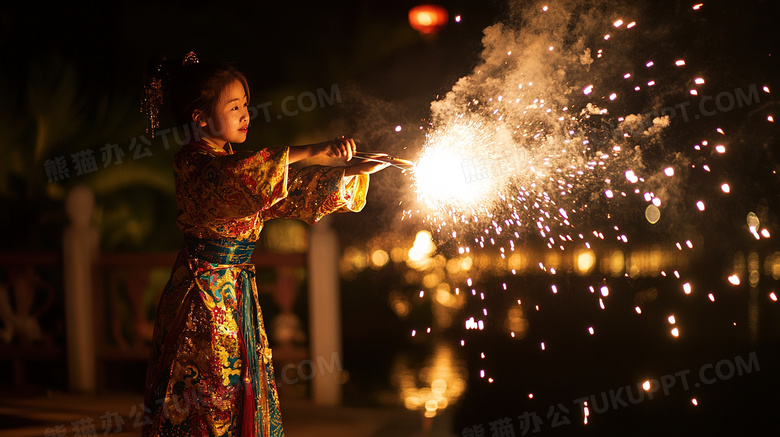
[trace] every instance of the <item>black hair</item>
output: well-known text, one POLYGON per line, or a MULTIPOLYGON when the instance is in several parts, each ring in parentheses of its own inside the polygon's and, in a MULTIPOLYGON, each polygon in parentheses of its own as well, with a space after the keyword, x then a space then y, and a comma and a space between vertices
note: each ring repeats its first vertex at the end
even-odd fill
MULTIPOLYGON (((188 125, 193 122, 192 115, 195 110, 200 110, 208 118, 212 117, 216 109, 221 92, 237 79, 244 88, 248 101, 250 93, 247 78, 231 64, 223 63, 209 63, 196 61, 195 54, 191 53, 186 56, 185 62, 175 62, 164 59, 153 59, 147 64, 146 73, 147 77, 161 81, 161 88, 159 92, 166 92, 170 98, 170 106, 175 122, 181 125, 188 125)), ((149 98, 147 95, 147 106, 149 98)))

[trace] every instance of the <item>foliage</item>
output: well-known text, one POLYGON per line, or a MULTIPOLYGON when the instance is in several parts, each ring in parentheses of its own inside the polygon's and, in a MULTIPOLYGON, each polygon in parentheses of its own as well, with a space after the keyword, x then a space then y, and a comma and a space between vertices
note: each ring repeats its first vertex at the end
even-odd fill
POLYGON ((149 225, 148 218, 157 215, 161 208, 170 208, 173 203, 173 180, 170 170, 170 153, 159 153, 152 144, 152 155, 142 160, 132 160, 133 153, 127 151, 127 144, 143 132, 143 119, 138 110, 136 87, 114 85, 104 89, 81 79, 77 65, 59 55, 42 53, 31 56, 22 79, 0 76, 0 90, 6 98, 0 99, 0 153, 4 157, 0 166, 0 208, 4 211, 0 223, 9 234, 0 245, 3 250, 56 250, 60 244, 62 230, 68 221, 64 213, 64 199, 69 189, 76 184, 86 184, 96 193, 96 217, 104 236, 110 236, 104 249, 137 247, 150 240, 160 228, 154 223, 149 225), (100 148, 109 143, 115 143, 127 153, 122 164, 103 163, 100 148), (97 161, 95 170, 80 172, 75 165, 75 154, 90 150, 97 161), (68 173, 53 177, 45 166, 59 158, 67 162, 68 173), (147 221, 146 225, 139 228, 138 223, 147 221), (114 195, 132 192, 136 195, 114 195))

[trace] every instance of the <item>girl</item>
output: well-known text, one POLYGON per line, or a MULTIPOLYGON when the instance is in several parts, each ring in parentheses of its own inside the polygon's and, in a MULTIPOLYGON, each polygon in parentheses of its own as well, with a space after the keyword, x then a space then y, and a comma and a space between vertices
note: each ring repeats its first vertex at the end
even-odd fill
MULTIPOLYGON (((264 149, 259 151, 233 150, 232 144, 245 142, 250 120, 248 109, 249 89, 245 77, 232 67, 200 64, 192 52, 169 79, 173 110, 180 123, 193 124, 197 133, 194 140, 180 149, 174 160, 178 225, 184 233, 185 241, 159 302, 145 389, 146 417, 143 436, 283 436, 271 354, 257 298, 257 289, 250 257, 265 221, 280 217, 297 218, 313 224, 325 215, 337 211, 360 211, 365 205, 369 174, 385 168, 387 164, 363 163, 347 167, 308 166, 296 171, 287 165, 312 156, 341 157, 349 161, 356 149, 353 139, 341 137, 335 140, 303 146, 264 149)), ((161 102, 156 95, 147 93, 147 103, 161 102)), ((153 71, 163 74, 164 68, 158 64, 153 71)), ((155 91, 162 92, 158 81, 155 91)))

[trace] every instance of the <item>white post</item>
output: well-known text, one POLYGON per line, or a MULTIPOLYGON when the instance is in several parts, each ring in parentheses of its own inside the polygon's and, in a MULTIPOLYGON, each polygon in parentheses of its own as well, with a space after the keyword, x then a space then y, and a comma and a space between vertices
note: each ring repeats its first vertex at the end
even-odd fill
POLYGON ((342 356, 340 296, 339 285, 339 271, 338 267, 339 249, 337 234, 330 226, 331 217, 327 216, 311 228, 308 268, 309 277, 310 357, 315 374, 311 380, 312 398, 314 404, 332 406, 340 405, 342 400, 341 383, 341 360, 342 356))
POLYGON ((80 185, 74 187, 68 194, 66 201, 66 211, 72 224, 66 229, 63 239, 63 257, 68 369, 68 379, 71 392, 92 393, 96 392, 95 363, 95 343, 93 315, 92 268, 96 252, 98 237, 97 230, 92 227, 92 218, 94 207, 94 195, 88 187, 80 185))

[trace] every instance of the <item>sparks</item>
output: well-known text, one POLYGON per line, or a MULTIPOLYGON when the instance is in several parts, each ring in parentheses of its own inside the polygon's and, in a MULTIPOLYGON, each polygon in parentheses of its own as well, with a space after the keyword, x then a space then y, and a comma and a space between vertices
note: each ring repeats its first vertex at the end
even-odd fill
MULTIPOLYGON (((669 88, 695 96, 711 92, 709 107, 721 108, 728 100, 717 101, 717 90, 706 89, 704 78, 686 74, 670 84, 664 79, 673 64, 697 75, 706 74, 694 64, 688 67, 680 52, 670 59, 665 53, 657 70, 653 60, 644 60, 591 81, 585 75, 566 82, 566 97, 557 96, 545 80, 529 71, 518 71, 530 53, 516 43, 489 48, 502 65, 498 71, 487 61, 441 102, 433 102, 434 114, 425 130, 421 153, 409 173, 420 208, 416 210, 432 227, 431 235, 455 241, 459 259, 438 263, 441 256, 432 251, 415 261, 427 261, 436 274, 423 273, 426 291, 435 299, 448 295, 450 284, 462 282, 464 278, 435 278, 442 269, 447 274, 468 271, 459 260, 470 254, 462 239, 475 250, 495 250, 496 269, 519 276, 528 271, 546 275, 566 274, 570 269, 602 276, 605 284, 608 276, 636 279, 654 272, 623 249, 610 260, 595 259, 598 244, 628 243, 634 236, 619 221, 623 216, 608 213, 633 204, 627 202, 637 199, 648 222, 654 225, 663 217, 673 227, 678 202, 690 213, 692 204, 704 213, 708 201, 707 217, 732 197, 710 199, 712 191, 732 192, 719 172, 727 160, 719 159, 709 165, 702 161, 725 153, 731 143, 724 138, 709 145, 701 137, 680 143, 680 153, 687 151, 693 156, 664 156, 647 166, 632 154, 650 136, 664 129, 675 115, 662 114, 637 122, 636 115, 622 112, 625 89, 641 90, 630 99, 648 99, 658 104, 669 88), (542 262, 523 253, 524 229, 537 234, 548 250, 542 262), (676 185, 686 183, 688 175, 701 176, 709 176, 704 193, 686 193, 676 185), (603 229, 580 219, 585 214, 605 214, 603 229), (586 263, 581 255, 583 246, 593 254, 586 263), (448 226, 470 227, 456 232, 448 226), (615 86, 621 75, 627 81, 615 86), (503 83, 502 77, 511 77, 511 83, 503 83), (642 61, 648 70, 641 70, 642 61)), ((597 44, 573 57, 579 72, 583 65, 608 65, 606 60, 624 35, 620 29, 636 26, 614 16, 588 37, 597 44)), ((491 263, 483 254, 471 253, 468 289, 453 291, 455 296, 488 302, 499 287, 492 285, 480 292, 478 275, 491 263)), ((572 54, 554 38, 532 47, 544 54, 544 61, 567 73, 561 58, 572 54)), ((661 274, 689 296, 694 282, 698 293, 715 303, 715 296, 692 278, 681 279, 676 267, 664 266, 661 274)), ((589 287, 603 311, 607 300, 620 307, 625 298, 621 288, 610 290, 606 284, 589 287)), ((634 311, 646 321, 657 321, 652 299, 636 299, 634 311)), ((679 236, 671 241, 681 251, 680 258, 695 256, 692 240, 697 242, 697 251, 705 248, 697 240, 679 236)), ((464 322, 467 330, 484 330, 489 323, 486 307, 464 322)), ((669 325, 661 326, 677 338, 680 333, 675 316, 667 313, 669 325)), ((769 238, 769 231, 756 225, 749 230, 757 238, 769 238)), ((522 340, 522 330, 514 327, 502 333, 522 340)), ((557 19, 558 11, 544 16, 537 8, 533 13, 547 20, 557 19)), ((555 277, 556 284, 546 283, 555 296, 562 279, 555 277)), ((530 301, 511 310, 540 308, 530 301)), ((771 113, 763 108, 760 116, 773 123, 771 113)), ((729 284, 740 285, 737 274, 728 277, 729 284)), ((590 336, 595 335, 595 327, 584 324, 590 336)), ((501 294, 512 295, 503 282, 501 294)), ((547 344, 536 339, 543 352, 547 344)), ((479 376, 491 382, 483 369, 479 376)), ((649 379, 642 387, 652 389, 649 379)), ((774 291, 768 297, 777 301, 774 291)), ((399 123, 394 132, 403 131, 399 123)), ((688 302, 699 301, 693 295, 688 302)))

